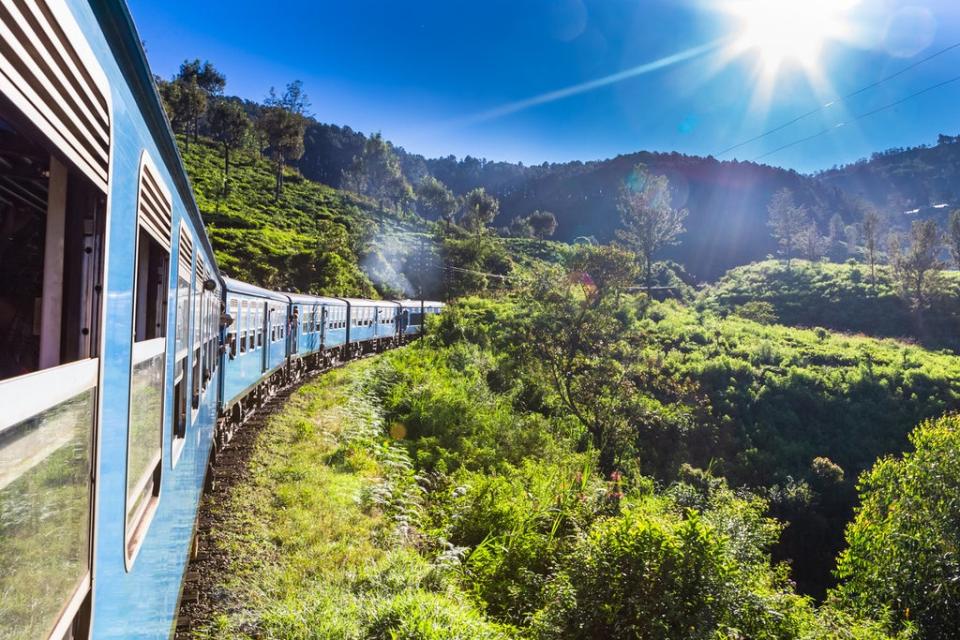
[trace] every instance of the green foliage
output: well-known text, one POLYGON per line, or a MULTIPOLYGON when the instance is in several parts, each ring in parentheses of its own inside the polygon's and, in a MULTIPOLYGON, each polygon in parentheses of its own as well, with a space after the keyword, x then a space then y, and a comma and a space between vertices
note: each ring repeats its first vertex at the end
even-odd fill
MULTIPOLYGON (((397 157, 391 144, 386 142, 378 132, 366 141, 362 153, 355 157, 351 166, 344 174, 343 181, 345 188, 359 194, 366 195, 379 203, 381 207, 391 207, 398 210, 413 199, 413 191, 403 174, 397 157)), ((438 215, 445 212, 438 210, 438 215)), ((435 196, 438 194, 428 194, 428 196, 435 196)), ((441 209, 445 206, 439 203, 441 209)))
POLYGON ((625 179, 621 188, 618 208, 620 212, 622 228, 616 231, 617 238, 640 258, 648 291, 652 286, 652 268, 654 255, 663 248, 676 243, 678 236, 684 232, 683 223, 687 216, 687 210, 672 207, 669 181, 665 176, 650 174, 644 165, 638 164, 625 179))
POLYGON ((236 152, 229 178, 225 183, 221 157, 214 142, 201 138, 199 143, 183 149, 184 161, 220 267, 228 275, 272 288, 336 295, 377 296, 377 291, 359 263, 371 261, 390 238, 402 240, 419 227, 417 221, 382 211, 366 199, 299 178, 288 169, 283 169, 287 176, 284 194, 278 201, 272 197, 275 179, 271 165, 248 151, 236 152))
POLYGON ((913 622, 923 638, 934 640, 954 638, 960 625, 960 561, 956 552, 960 545, 960 416, 954 415, 921 424, 909 437, 914 450, 898 458, 888 457, 880 460, 859 482, 862 503, 846 534, 849 547, 840 557, 837 572, 842 582, 838 596, 854 610, 876 616, 889 611, 898 625, 913 622))
POLYGON ((714 285, 705 290, 701 297, 701 307, 721 313, 728 313, 752 302, 770 303, 778 322, 793 326, 820 326, 839 331, 858 332, 876 336, 914 339, 929 347, 960 350, 960 341, 956 329, 960 324, 960 274, 956 272, 943 272, 938 292, 928 298, 928 307, 919 316, 898 293, 893 277, 886 267, 877 267, 875 284, 871 282, 869 270, 858 264, 795 263, 791 270, 779 262, 767 261, 733 269, 714 285))

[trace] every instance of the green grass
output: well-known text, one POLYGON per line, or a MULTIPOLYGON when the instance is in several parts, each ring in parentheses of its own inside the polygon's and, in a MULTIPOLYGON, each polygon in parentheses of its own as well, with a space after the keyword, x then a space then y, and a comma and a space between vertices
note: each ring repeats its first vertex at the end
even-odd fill
POLYGON ((250 462, 251 479, 233 492, 227 502, 216 507, 228 518, 226 525, 214 533, 213 544, 228 551, 233 565, 223 586, 229 599, 213 623, 197 635, 214 638, 356 638, 491 639, 508 637, 508 629, 489 622, 451 582, 442 562, 430 561, 418 551, 417 521, 423 493, 415 481, 411 462, 403 448, 387 439, 377 410, 361 390, 373 362, 364 361, 330 373, 298 389, 283 412, 272 418, 260 436, 250 462))

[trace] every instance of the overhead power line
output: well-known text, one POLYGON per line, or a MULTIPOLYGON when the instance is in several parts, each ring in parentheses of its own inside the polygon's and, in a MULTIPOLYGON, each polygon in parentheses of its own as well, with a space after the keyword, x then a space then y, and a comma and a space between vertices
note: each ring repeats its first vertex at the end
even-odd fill
POLYGON ((960 75, 922 89, 893 102, 860 114, 848 120, 837 123, 814 134, 784 145, 753 158, 754 163, 755 162, 786 149, 804 143, 832 132, 846 125, 876 114, 899 105, 921 95, 955 82, 960 81, 960 75))
MULTIPOLYGON (((834 105, 848 100, 872 89, 906 73, 927 62, 954 49, 960 48, 960 42, 957 42, 934 53, 894 73, 879 79, 839 98, 830 101, 760 134, 725 149, 714 156, 718 158, 732 151, 767 137, 822 111, 834 105)), ((817 137, 823 133, 811 137, 817 137)))

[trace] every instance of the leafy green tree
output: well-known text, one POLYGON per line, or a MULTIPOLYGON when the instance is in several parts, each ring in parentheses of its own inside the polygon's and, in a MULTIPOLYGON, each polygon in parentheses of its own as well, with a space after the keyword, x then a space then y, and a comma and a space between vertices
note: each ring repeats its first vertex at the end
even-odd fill
POLYGON ((555 215, 548 211, 536 210, 528 218, 528 222, 532 228, 533 234, 540 240, 541 244, 545 238, 552 236, 556 231, 558 223, 555 215))
POLYGON ((431 176, 427 176, 418 186, 416 190, 417 201, 419 213, 426 219, 443 221, 447 232, 453 222, 454 216, 459 206, 456 196, 442 182, 431 176))
POLYGON ((776 192, 772 197, 768 205, 768 224, 780 246, 780 250, 787 258, 788 268, 795 250, 799 248, 801 237, 809 227, 810 221, 805 207, 796 205, 794 199, 792 191, 785 188, 776 192))
POLYGON ((678 238, 684 231, 683 223, 687 215, 687 210, 672 208, 668 179, 664 176, 650 175, 643 164, 638 164, 621 188, 618 206, 620 212, 622 228, 616 231, 618 239, 639 257, 648 294, 652 291, 653 277, 653 257, 662 248, 676 243, 678 238))
POLYGON ((192 61, 186 60, 181 64, 177 78, 186 81, 196 81, 197 85, 209 96, 217 96, 222 94, 226 84, 226 80, 225 75, 220 72, 208 61, 201 63, 199 59, 195 59, 192 61))
POLYGON ((256 129, 256 137, 260 140, 261 150, 264 140, 269 149, 274 166, 275 178, 274 198, 278 199, 283 191, 283 169, 288 162, 297 162, 304 154, 304 137, 307 121, 304 113, 309 105, 300 80, 295 80, 287 85, 284 94, 278 96, 275 89, 271 87, 263 105, 259 111, 255 125, 256 129))
POLYGON ((870 207, 864 214, 862 222, 862 234, 865 251, 870 268, 871 280, 871 284, 876 284, 876 267, 880 236, 880 217, 874 208, 870 207))
POLYGON ((492 195, 487 193, 483 186, 472 190, 466 194, 463 204, 462 222, 467 228, 475 233, 477 244, 480 239, 499 212, 499 201, 492 195))
POLYGON ((938 285, 938 275, 944 266, 938 257, 942 242, 940 232, 934 220, 913 221, 910 234, 910 243, 906 250, 902 247, 898 236, 893 235, 889 249, 891 264, 898 286, 903 294, 910 300, 915 309, 921 309, 927 305, 930 296, 938 285))
POLYGON ((541 275, 529 295, 533 337, 530 342, 538 345, 536 356, 543 367, 543 379, 548 380, 564 409, 573 415, 590 436, 594 447, 600 452, 601 468, 608 473, 615 468, 618 456, 626 451, 621 446, 629 435, 629 422, 623 409, 624 400, 636 395, 635 382, 621 362, 613 357, 617 342, 635 334, 635 325, 616 313, 621 293, 636 280, 639 269, 635 256, 619 247, 579 245, 570 259, 567 272, 549 271, 541 275))
POLYGON ((213 138, 220 143, 223 152, 224 168, 224 180, 225 190, 229 176, 231 151, 240 149, 244 145, 251 128, 251 121, 243 107, 236 101, 219 99, 210 108, 207 115, 208 124, 213 138))
POLYGON ((190 134, 192 130, 195 141, 198 135, 199 119, 207 109, 208 96, 198 84, 196 78, 178 78, 173 81, 162 86, 161 90, 164 104, 167 109, 167 114, 175 131, 185 134, 185 149, 189 151, 190 134))
POLYGON ((534 235, 534 231, 528 216, 515 216, 511 221, 507 230, 508 230, 510 236, 518 238, 529 238, 534 235))
POLYGON ((956 209, 950 215, 948 225, 947 240, 951 255, 957 268, 960 269, 960 209, 956 209))
POLYGON ((383 207, 390 207, 398 209, 406 202, 412 200, 413 194, 412 188, 403 175, 399 161, 389 142, 385 141, 380 133, 375 133, 366 140, 362 153, 355 157, 350 167, 343 176, 344 186, 351 191, 373 198, 383 207))
POLYGON ((843 602, 854 610, 878 618, 889 610, 898 626, 915 623, 920 637, 932 640, 955 638, 960 627, 960 511, 960 417, 954 415, 921 424, 909 437, 914 450, 899 458, 887 457, 880 460, 859 482, 860 506, 846 532, 848 547, 839 558, 837 574, 842 583, 837 591, 843 602))

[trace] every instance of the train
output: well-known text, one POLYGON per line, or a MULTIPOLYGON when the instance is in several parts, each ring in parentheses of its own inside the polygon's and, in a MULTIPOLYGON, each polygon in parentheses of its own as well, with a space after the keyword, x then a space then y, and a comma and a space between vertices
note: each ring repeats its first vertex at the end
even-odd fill
POLYGON ((225 277, 218 267, 131 14, 123 0, 13 0, 0 3, 0 639, 167 638, 174 634, 185 572, 195 543, 198 509, 213 457, 266 397, 310 372, 403 344, 421 335, 427 319, 445 306, 435 301, 349 299, 273 291, 225 277))

